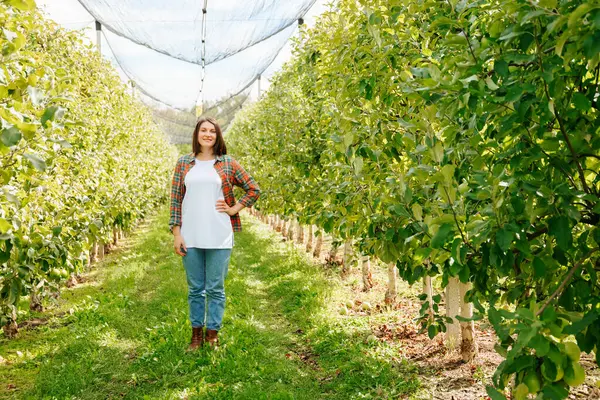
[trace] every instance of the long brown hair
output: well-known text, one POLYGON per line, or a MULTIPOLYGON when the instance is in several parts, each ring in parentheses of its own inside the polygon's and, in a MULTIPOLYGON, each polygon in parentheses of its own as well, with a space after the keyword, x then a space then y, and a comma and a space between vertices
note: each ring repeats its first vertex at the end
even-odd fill
POLYGON ((214 145, 213 150, 215 156, 221 156, 227 154, 226 146, 225 143, 220 126, 215 118, 209 117, 203 117, 199 119, 194 130, 192 140, 192 146, 194 154, 197 155, 201 152, 201 145, 199 144, 198 137, 201 125, 205 122, 208 122, 215 126, 216 135, 216 141, 214 145))

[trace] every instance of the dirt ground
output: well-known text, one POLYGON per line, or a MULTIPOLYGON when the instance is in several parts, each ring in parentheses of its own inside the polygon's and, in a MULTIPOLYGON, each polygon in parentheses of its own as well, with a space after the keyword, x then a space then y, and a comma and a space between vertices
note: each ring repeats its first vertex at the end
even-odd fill
MULTIPOLYGON (((353 299, 358 306, 365 301, 370 303, 373 307, 372 311, 363 312, 359 306, 349 310, 350 316, 368 316, 372 333, 380 340, 388 341, 398 348, 399 358, 408 360, 418 366, 423 389, 414 400, 489 400, 484 386, 491 384, 491 378, 496 368, 504 360, 494 349, 497 339, 491 327, 485 322, 475 325, 476 341, 479 351, 478 355, 472 363, 464 363, 458 350, 450 351, 445 347, 442 333, 431 341, 426 334, 419 334, 414 319, 419 316, 420 303, 418 299, 421 288, 419 284, 411 287, 398 278, 398 295, 392 307, 383 303, 387 286, 387 272, 383 266, 372 263, 373 288, 367 292, 363 292, 361 272, 355 262, 346 279, 348 292, 347 298, 353 299)), ((569 399, 600 400, 600 370, 596 364, 592 355, 582 354, 581 363, 586 370, 586 382, 572 390, 569 399)), ((318 261, 331 268, 338 268, 342 261, 342 248, 339 248, 334 261, 328 259, 332 238, 325 236, 322 251, 318 261)), ((340 299, 339 303, 333 306, 338 307, 344 304, 340 299)))

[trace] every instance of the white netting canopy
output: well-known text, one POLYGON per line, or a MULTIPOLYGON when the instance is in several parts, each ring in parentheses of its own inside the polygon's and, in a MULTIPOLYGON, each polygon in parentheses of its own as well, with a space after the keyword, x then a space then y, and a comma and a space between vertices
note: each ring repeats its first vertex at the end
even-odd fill
MULTIPOLYGON (((252 86, 272 63, 294 33, 302 19, 318 0, 78 0, 81 20, 71 24, 78 28, 90 22, 102 32, 102 53, 111 58, 122 74, 134 84, 136 95, 151 108, 156 122, 177 142, 189 142, 197 111, 219 117, 226 126, 250 95, 252 86)), ((41 0, 51 7, 53 2, 76 1, 72 0, 41 0)))

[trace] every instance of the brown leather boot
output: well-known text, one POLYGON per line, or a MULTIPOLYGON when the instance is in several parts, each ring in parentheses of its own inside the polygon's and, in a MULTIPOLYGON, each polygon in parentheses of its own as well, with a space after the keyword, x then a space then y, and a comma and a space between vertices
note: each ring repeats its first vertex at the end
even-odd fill
POLYGON ((218 331, 216 330, 207 329, 206 332, 206 341, 210 347, 214 348, 218 346, 218 331))
POLYGON ((203 346, 204 340, 204 336, 203 327, 192 327, 192 333, 191 342, 188 348, 188 351, 192 351, 198 349, 198 348, 203 346))

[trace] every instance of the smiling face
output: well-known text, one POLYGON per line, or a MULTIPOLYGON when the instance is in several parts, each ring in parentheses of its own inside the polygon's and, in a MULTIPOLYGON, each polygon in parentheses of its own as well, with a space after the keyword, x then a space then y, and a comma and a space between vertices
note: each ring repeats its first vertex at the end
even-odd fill
POLYGON ((220 126, 217 120, 211 117, 202 117, 196 124, 192 137, 192 141, 193 153, 196 155, 203 153, 211 154, 217 156, 221 156, 227 154, 227 150, 220 126))
POLYGON ((212 123, 208 121, 204 121, 200 126, 198 133, 197 140, 203 151, 206 150, 211 150, 214 146, 216 142, 217 136, 217 132, 216 128, 212 123))

